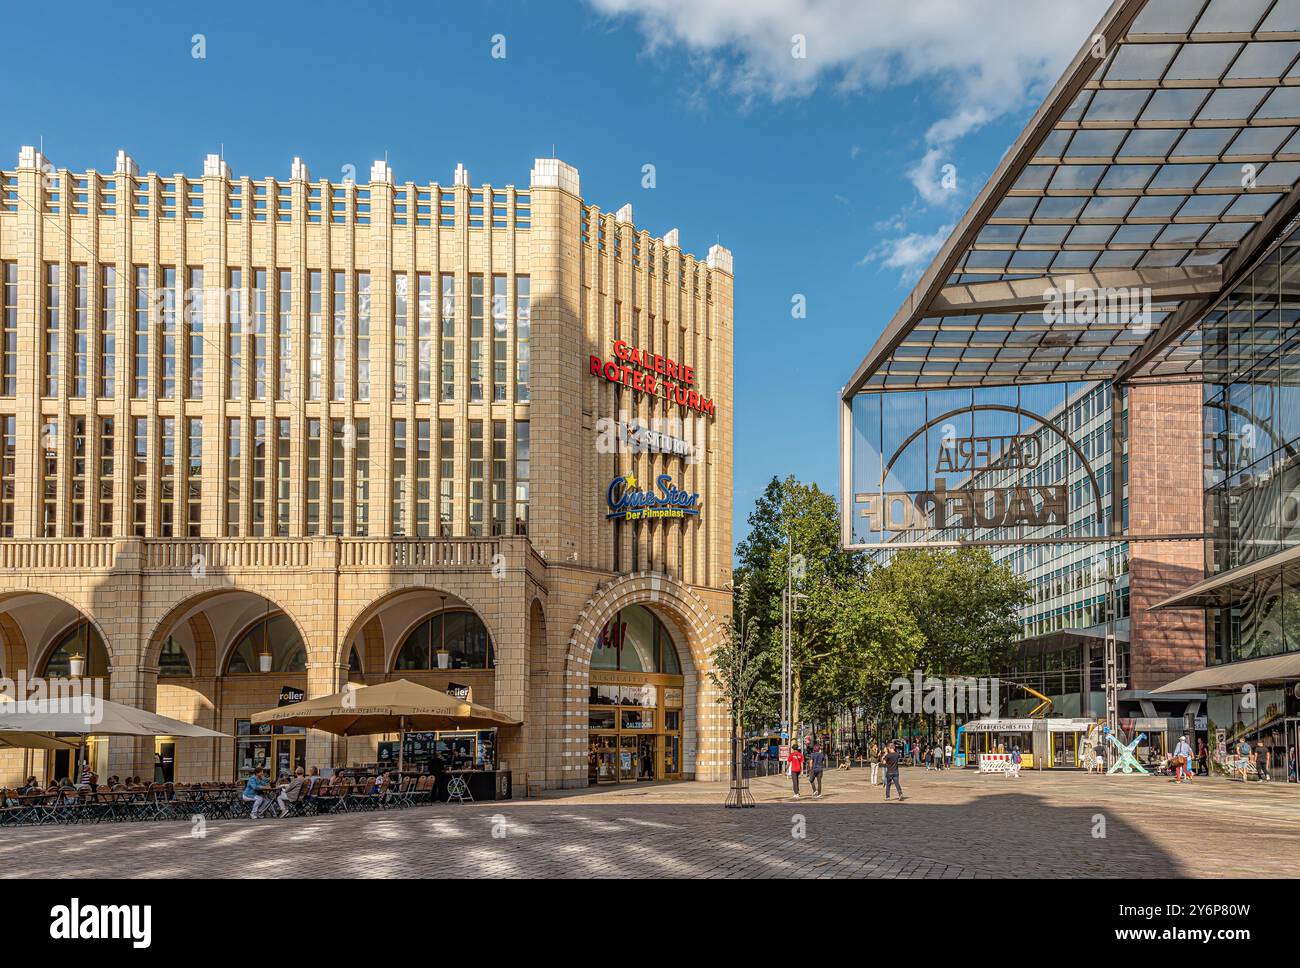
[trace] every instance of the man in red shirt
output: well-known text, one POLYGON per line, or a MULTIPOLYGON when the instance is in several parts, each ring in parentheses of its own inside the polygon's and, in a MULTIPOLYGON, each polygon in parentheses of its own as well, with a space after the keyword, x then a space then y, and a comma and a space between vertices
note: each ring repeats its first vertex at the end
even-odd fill
POLYGON ((798 746, 793 746, 790 751, 788 761, 793 787, 793 799, 800 799, 799 787, 800 777, 803 767, 803 756, 798 746))

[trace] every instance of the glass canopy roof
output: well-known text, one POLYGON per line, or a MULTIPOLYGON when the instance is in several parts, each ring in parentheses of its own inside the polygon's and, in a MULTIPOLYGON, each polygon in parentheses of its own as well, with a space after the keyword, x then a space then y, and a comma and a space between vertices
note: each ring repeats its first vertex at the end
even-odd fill
POLYGON ((1192 323, 1215 303, 1225 286, 1290 221, 1300 193, 1300 0, 1122 0, 1114 4, 1018 140, 847 387, 845 396, 859 390, 984 385, 1068 380, 1181 378, 1199 372, 1199 348, 1192 323), (1081 316, 1044 313, 1052 290, 1147 290, 1152 298, 1139 315, 1127 309, 1081 316))

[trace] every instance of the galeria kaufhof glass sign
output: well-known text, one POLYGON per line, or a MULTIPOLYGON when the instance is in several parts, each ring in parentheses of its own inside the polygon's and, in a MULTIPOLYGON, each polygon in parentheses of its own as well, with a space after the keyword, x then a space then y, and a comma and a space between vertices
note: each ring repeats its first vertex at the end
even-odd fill
POLYGON ((1111 447, 1110 387, 1096 382, 893 392, 863 392, 852 399, 846 486, 851 492, 841 497, 848 547, 893 546, 974 541, 1011 544, 1029 540, 1095 540, 1107 536, 1109 527, 1111 447))

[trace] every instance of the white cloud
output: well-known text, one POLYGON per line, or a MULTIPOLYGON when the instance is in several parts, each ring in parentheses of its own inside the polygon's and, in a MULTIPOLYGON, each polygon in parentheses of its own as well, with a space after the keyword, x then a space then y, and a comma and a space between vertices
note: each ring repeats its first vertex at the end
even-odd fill
POLYGON ((883 268, 899 272, 901 284, 914 283, 922 274, 941 247, 953 228, 952 223, 941 227, 933 234, 909 233, 883 241, 860 260, 860 266, 878 262, 883 268))
POLYGON ((1017 110, 1054 80, 1094 27, 1109 0, 854 0, 588 0, 597 9, 610 15, 633 17, 652 51, 680 45, 709 59, 712 80, 748 102, 763 97, 776 101, 809 94, 822 85, 844 93, 916 82, 938 83, 936 98, 946 104, 942 119, 932 126, 926 140, 933 144, 947 143, 1006 112, 1017 110), (806 58, 792 56, 794 35, 806 37, 806 58))
MULTIPOLYGON (((650 52, 683 47, 707 88, 732 95, 745 108, 764 100, 778 102, 826 88, 842 95, 909 84, 928 85, 924 101, 936 115, 924 131, 922 155, 904 172, 923 206, 940 208, 950 220, 975 184, 972 178, 944 181, 944 165, 957 163, 955 148, 959 139, 1008 114, 1024 112, 1046 93, 1097 23, 1110 0, 772 0, 588 0, 599 12, 632 18, 645 37, 650 52), (805 38, 806 58, 792 56, 795 34, 805 38)), ((923 271, 922 254, 936 252, 944 237, 907 232, 906 221, 918 213, 911 204, 893 220, 896 236, 865 257, 913 277, 923 271)))

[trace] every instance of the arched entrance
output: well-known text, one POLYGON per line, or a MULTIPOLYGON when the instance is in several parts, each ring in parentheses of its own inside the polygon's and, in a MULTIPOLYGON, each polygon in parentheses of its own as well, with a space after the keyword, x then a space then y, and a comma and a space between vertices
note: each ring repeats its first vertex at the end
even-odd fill
POLYGON ((588 706, 588 781, 590 785, 682 779, 682 740, 685 681, 679 651, 668 626, 646 605, 630 604, 620 609, 602 628, 590 659, 588 706))
POLYGON ((143 668, 146 691, 152 691, 153 706, 162 714, 230 734, 234 739, 215 740, 157 738, 137 755, 141 767, 151 759, 153 780, 183 782, 215 778, 242 779, 260 767, 278 774, 308 763, 307 731, 299 727, 265 727, 251 723, 252 714, 307 694, 309 657, 308 644, 297 621, 275 601, 250 589, 226 588, 196 595, 172 607, 151 632, 143 668))
POLYGON ((726 776, 728 727, 716 704, 716 691, 708 677, 710 654, 725 630, 708 605, 685 584, 663 575, 642 573, 622 577, 598 590, 580 614, 569 639, 563 685, 566 705, 587 720, 587 731, 567 730, 560 734, 563 787, 587 786, 594 776, 597 782, 611 782, 608 761, 613 752, 613 782, 624 782, 625 768, 639 775, 643 750, 639 731, 653 737, 654 778, 714 779, 726 776), (644 691, 639 695, 630 691, 627 698, 640 699, 643 710, 653 688, 653 716, 636 717, 635 702, 625 702, 624 688, 644 691), (609 702, 614 696, 612 686, 619 686, 617 705, 609 702), (611 647, 617 657, 611 670, 611 647), (640 611, 626 611, 630 606, 640 606, 640 611), (611 751, 610 736, 617 737, 611 751))
MULTIPOLYGON (((0 674, 12 680, 15 688, 34 689, 34 680, 47 680, 48 695, 69 695, 68 689, 86 690, 110 699, 113 658, 111 646, 97 622, 70 601, 44 592, 17 591, 0 595, 0 674)), ((73 751, 41 751, 0 748, 0 785, 12 785, 33 774, 41 781, 75 779, 76 763, 73 751)), ((109 745, 107 738, 91 737, 87 745, 87 761, 101 776, 107 768, 109 745)))
MULTIPOLYGON (((498 698, 499 648, 491 615, 485 615, 460 596, 435 588, 419 586, 390 591, 364 606, 339 644, 338 661, 347 663, 347 679, 365 686, 401 678, 493 708, 498 698)), ((418 770, 431 767, 433 758, 441 759, 447 768, 490 769, 500 756, 497 730, 462 730, 443 733, 409 733, 403 760, 408 769, 418 770)), ((397 734, 350 736, 339 739, 339 761, 348 764, 377 764, 396 753, 397 734)))

